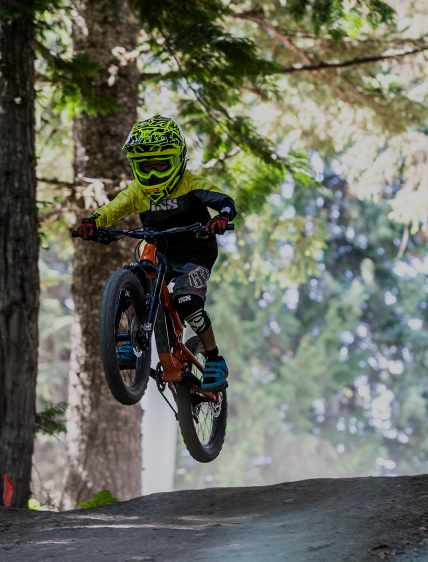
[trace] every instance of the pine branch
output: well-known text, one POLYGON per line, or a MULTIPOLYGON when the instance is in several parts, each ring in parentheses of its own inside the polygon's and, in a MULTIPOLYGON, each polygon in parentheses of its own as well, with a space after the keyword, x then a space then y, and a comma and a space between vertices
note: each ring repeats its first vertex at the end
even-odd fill
POLYGON ((106 186, 114 187, 114 191, 118 191, 127 187, 132 181, 132 179, 127 178, 125 174, 121 174, 121 177, 117 179, 95 178, 84 177, 79 173, 74 183, 64 181, 54 178, 50 179, 46 178, 37 178, 38 181, 60 187, 64 187, 71 190, 71 194, 63 201, 55 203, 54 207, 45 213, 39 215, 40 223, 44 225, 48 224, 63 214, 69 212, 79 213, 81 209, 76 203, 76 199, 82 196, 81 191, 94 184, 101 183, 106 186))
POLYGON ((82 210, 68 199, 67 199, 61 203, 57 203, 54 209, 41 215, 38 217, 41 225, 45 226, 49 224, 53 221, 58 220, 63 214, 71 212, 78 213, 82 210))
POLYGON ((48 404, 44 411, 36 413, 35 420, 35 433, 40 433, 53 436, 54 435, 67 432, 64 419, 63 420, 68 404, 65 402, 60 402, 57 404, 48 404))
POLYGON ((75 55, 70 59, 65 58, 60 54, 54 53, 40 41, 36 40, 36 52, 47 62, 46 76, 56 92, 56 107, 70 107, 74 112, 83 110, 91 114, 105 114, 111 111, 122 107, 116 98, 105 94, 99 95, 93 85, 93 77, 104 69, 103 65, 97 62, 87 53, 82 53, 75 55))
POLYGON ((140 73, 139 76, 142 82, 146 81, 163 76, 161 73, 140 73))
POLYGON ((132 181, 132 178, 127 178, 125 174, 121 174, 120 178, 115 179, 97 178, 91 178, 85 177, 81 174, 78 174, 76 181, 81 184, 85 185, 86 184, 92 184, 96 182, 100 182, 107 185, 119 185, 123 182, 125 182, 129 185, 132 181))
POLYGON ((72 189, 76 186, 74 183, 64 181, 53 178, 54 179, 49 179, 41 177, 42 178, 38 177, 36 181, 46 183, 48 184, 57 185, 61 187, 66 187, 72 189))
POLYGON ((297 72, 310 71, 316 71, 329 69, 342 68, 364 64, 368 64, 379 61, 394 58, 402 57, 407 55, 411 55, 428 50, 428 45, 426 44, 411 50, 404 50, 396 52, 392 54, 385 54, 373 56, 357 58, 352 59, 335 63, 322 62, 314 65, 295 65, 281 69, 277 74, 289 74, 297 72))
POLYGON ((254 22, 258 24, 262 27, 271 29, 272 30, 280 30, 283 35, 287 37, 291 37, 299 39, 305 38, 308 39, 317 39, 315 33, 311 33, 305 30, 304 31, 296 30, 289 30, 284 28, 280 28, 271 24, 264 18, 264 14, 263 10, 250 10, 252 11, 242 12, 237 13, 229 11, 226 16, 236 19, 240 19, 254 22))
POLYGON ((241 150, 240 147, 235 147, 234 149, 229 152, 225 154, 220 158, 215 158, 205 163, 200 166, 201 169, 208 169, 212 168, 218 164, 223 162, 231 158, 235 155, 241 150))
MULTIPOLYGON (((262 10, 252 10, 252 11, 236 13, 230 12, 226 16, 236 19, 240 19, 250 21, 256 23, 262 28, 273 32, 279 38, 280 35, 285 38, 302 39, 308 39, 317 40, 320 45, 328 45, 337 49, 337 43, 331 37, 317 36, 313 33, 310 33, 306 30, 290 30, 280 26, 276 26, 272 24, 266 19, 262 10)), ((345 35, 342 39, 343 42, 353 42, 357 41, 359 45, 379 45, 387 43, 393 46, 406 44, 418 45, 421 41, 424 42, 428 39, 426 35, 415 39, 410 37, 400 37, 394 36, 391 32, 385 36, 379 37, 367 37, 363 39, 355 39, 345 35)))
POLYGON ((346 76, 342 74, 341 77, 352 89, 355 94, 363 99, 366 104, 370 106, 376 111, 385 116, 383 117, 388 117, 389 113, 387 109, 376 101, 371 95, 358 87, 346 76))
MULTIPOLYGON (((84 177, 79 174, 75 181, 81 184, 90 184, 95 182, 99 182, 110 185, 119 184, 123 181, 130 183, 132 179, 127 178, 123 173, 120 178, 116 179, 96 178, 90 178, 84 177)), ((76 187, 76 183, 68 182, 54 178, 50 179, 42 177, 38 177, 37 181, 49 184, 61 186, 73 189, 76 187)))
MULTIPOLYGON (((282 43, 288 47, 299 56, 304 59, 307 64, 303 65, 293 65, 278 71, 278 74, 288 74, 305 71, 316 71, 329 69, 342 68, 364 64, 368 64, 379 61, 418 53, 428 49, 428 44, 417 45, 414 49, 408 50, 403 49, 392 54, 386 54, 363 57, 359 57, 335 63, 321 62, 314 64, 310 64, 309 59, 304 51, 295 45, 289 38, 291 35, 285 30, 278 26, 275 26, 263 17, 254 13, 249 12, 247 13, 235 14, 231 13, 227 15, 235 18, 248 20, 258 24, 261 27, 272 32, 282 43)), ((409 42, 415 43, 418 40, 409 40, 409 42)))
MULTIPOLYGON (((311 66, 312 62, 305 51, 305 50, 295 44, 290 37, 282 28, 273 25, 263 17, 254 12, 252 13, 242 14, 237 17, 242 17, 242 19, 248 19, 256 23, 261 27, 270 31, 278 40, 282 42, 284 46, 288 48, 306 63, 306 66, 311 66)), ((352 101, 344 91, 338 85, 333 85, 332 87, 335 93, 345 102, 352 105, 352 101)), ((322 75, 317 69, 313 72, 322 79, 322 75)))

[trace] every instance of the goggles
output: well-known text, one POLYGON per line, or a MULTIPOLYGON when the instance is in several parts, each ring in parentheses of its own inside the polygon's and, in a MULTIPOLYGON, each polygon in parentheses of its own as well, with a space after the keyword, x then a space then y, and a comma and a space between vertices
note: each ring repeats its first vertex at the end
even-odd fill
POLYGON ((131 163, 134 173, 142 179, 148 181, 153 177, 166 180, 177 168, 180 164, 180 156, 171 156, 161 159, 159 158, 150 160, 146 158, 140 159, 132 158, 131 163))

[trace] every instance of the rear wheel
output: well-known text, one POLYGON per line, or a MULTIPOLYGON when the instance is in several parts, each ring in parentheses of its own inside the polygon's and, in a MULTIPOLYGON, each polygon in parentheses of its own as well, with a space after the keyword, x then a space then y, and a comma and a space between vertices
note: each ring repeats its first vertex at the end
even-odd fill
POLYGON ((120 270, 111 274, 106 283, 101 301, 100 320, 100 350, 106 379, 111 392, 116 400, 125 405, 133 405, 141 399, 146 389, 150 374, 151 352, 150 346, 144 350, 140 348, 136 339, 136 335, 146 320, 147 312, 146 296, 138 279, 133 273, 127 270, 120 270), (127 360, 122 359, 126 354, 127 360))
MULTIPOLYGON (((222 399, 219 404, 215 404, 204 396, 193 389, 185 382, 179 382, 177 386, 177 401, 179 422, 182 435, 187 448, 193 458, 202 463, 207 463, 212 461, 219 455, 225 439, 227 418, 227 399, 226 388, 220 392, 222 399)), ((206 352, 198 337, 194 336, 186 342, 186 346, 203 365, 206 360, 206 352)), ((192 373, 201 380, 203 375, 192 364, 192 373)))

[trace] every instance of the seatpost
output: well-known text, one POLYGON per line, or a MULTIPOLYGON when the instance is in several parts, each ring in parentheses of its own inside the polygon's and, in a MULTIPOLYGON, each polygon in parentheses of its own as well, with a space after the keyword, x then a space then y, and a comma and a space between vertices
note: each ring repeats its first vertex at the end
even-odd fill
POLYGON ((154 327, 156 320, 160 302, 161 291, 167 268, 165 260, 162 260, 158 267, 158 271, 155 280, 155 285, 153 293, 148 299, 149 305, 149 310, 146 323, 143 327, 143 339, 146 344, 150 344, 154 327))

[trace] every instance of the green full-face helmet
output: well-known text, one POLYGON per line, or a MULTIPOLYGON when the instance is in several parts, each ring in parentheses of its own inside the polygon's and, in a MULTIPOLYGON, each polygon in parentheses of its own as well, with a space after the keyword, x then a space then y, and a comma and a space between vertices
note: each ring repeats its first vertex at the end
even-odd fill
POLYGON ((149 199, 156 204, 172 194, 179 184, 185 171, 187 162, 186 156, 187 152, 185 139, 180 127, 173 119, 161 116, 159 113, 144 121, 137 122, 133 127, 123 148, 126 152, 132 168, 135 179, 149 199), (146 165, 152 161, 164 161, 168 165, 161 171, 146 165), (150 179, 155 177, 164 181, 155 185, 151 185, 150 179))

